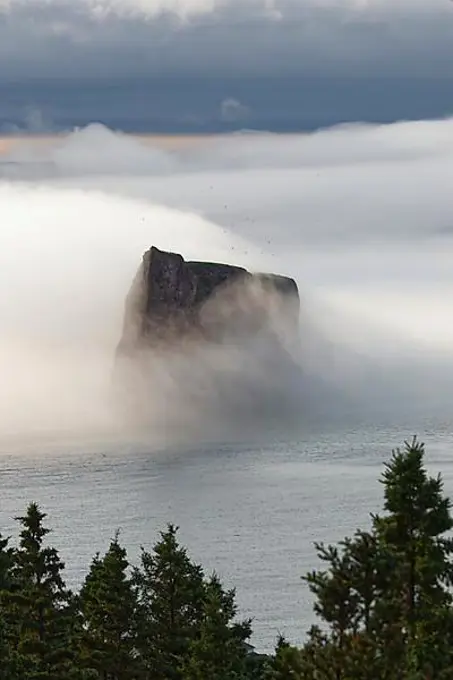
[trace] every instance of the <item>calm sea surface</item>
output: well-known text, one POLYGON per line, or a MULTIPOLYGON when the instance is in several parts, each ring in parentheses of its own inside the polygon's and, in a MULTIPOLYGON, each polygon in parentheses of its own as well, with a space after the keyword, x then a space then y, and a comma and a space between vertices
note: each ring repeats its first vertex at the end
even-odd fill
MULTIPOLYGON (((134 563, 141 545, 150 548, 167 521, 180 525, 180 538, 195 559, 202 562, 207 572, 215 569, 228 586, 236 586, 241 615, 254 617, 254 642, 260 650, 271 648, 278 633, 285 633, 292 641, 300 641, 313 618, 307 590, 299 576, 317 565, 313 544, 315 540, 336 541, 360 526, 367 526, 369 512, 380 508, 381 490, 377 480, 393 446, 399 445, 412 432, 399 427, 328 428, 312 428, 296 437, 269 436, 265 444, 246 442, 199 446, 192 449, 172 448, 150 451, 143 447, 43 443, 19 450, 3 448, 0 458, 1 484, 0 523, 3 533, 15 531, 13 517, 22 513, 26 503, 35 499, 49 515, 49 524, 53 527, 52 542, 59 548, 67 566, 67 579, 71 585, 79 584, 95 551, 104 551, 117 527, 134 563)), ((419 430, 427 445, 429 469, 443 473, 447 492, 453 494, 453 435, 451 426, 440 422, 422 425, 419 430)))

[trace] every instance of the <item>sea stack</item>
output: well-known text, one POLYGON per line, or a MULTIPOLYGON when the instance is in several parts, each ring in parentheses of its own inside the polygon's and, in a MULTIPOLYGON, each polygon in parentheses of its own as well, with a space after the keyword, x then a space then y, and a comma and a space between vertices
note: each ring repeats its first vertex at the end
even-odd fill
POLYGON ((144 255, 126 300, 122 335, 117 350, 117 355, 132 357, 137 352, 155 348, 160 350, 171 349, 194 342, 221 343, 235 343, 263 332, 272 335, 280 335, 280 331, 293 336, 298 335, 299 315, 299 294, 296 282, 291 278, 270 273, 251 273, 243 268, 229 264, 197 261, 185 261, 181 254, 159 250, 153 245, 144 255))

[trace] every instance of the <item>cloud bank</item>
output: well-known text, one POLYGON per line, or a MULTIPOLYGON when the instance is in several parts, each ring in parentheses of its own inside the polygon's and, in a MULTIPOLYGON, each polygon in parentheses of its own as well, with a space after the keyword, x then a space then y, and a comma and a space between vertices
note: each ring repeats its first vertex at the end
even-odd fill
MULTIPOLYGON (((309 411, 322 418, 345 418, 345 409, 351 408, 354 418, 403 419, 418 428, 420 413, 427 418, 446 418, 453 381, 453 235, 450 179, 453 168, 453 120, 379 126, 345 126, 305 136, 242 135, 200 140, 178 146, 153 145, 94 125, 50 143, 22 141, 1 156, 0 230, 0 422, 2 439, 39 432, 59 438, 74 433, 85 437, 116 438, 121 425, 110 398, 113 353, 120 334, 124 299, 144 250, 152 244, 181 252, 186 258, 224 261, 296 277, 302 296, 300 363, 305 376, 302 391, 289 393, 301 419, 309 411)), ((263 378, 257 345, 247 361, 231 352, 180 358, 151 385, 159 406, 158 419, 175 405, 174 392, 182 384, 190 389, 203 372, 209 377, 197 383, 201 402, 216 389, 219 365, 236 386, 245 375, 255 389, 263 378)), ((185 437, 189 421, 200 425, 189 397, 178 406, 185 437)), ((280 373, 279 389, 292 384, 280 373)))
POLYGON ((391 77, 453 77, 453 5, 447 0, 429 2, 402 0, 396 4, 386 0, 183 0, 79 0, 73 2, 50 0, 5 0, 0 6, 0 79, 47 77, 99 77, 187 75, 225 77, 233 74, 253 77, 291 74, 309 76, 336 75, 377 75, 391 77))

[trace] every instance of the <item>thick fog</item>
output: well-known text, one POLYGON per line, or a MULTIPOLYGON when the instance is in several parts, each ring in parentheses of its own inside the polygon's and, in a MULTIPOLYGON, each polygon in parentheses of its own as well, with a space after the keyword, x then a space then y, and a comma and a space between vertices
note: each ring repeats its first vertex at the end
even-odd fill
POLYGON ((223 420, 221 395, 213 408, 212 395, 219 397, 219 380, 227 378, 229 403, 267 392, 271 397, 264 410, 267 419, 285 391, 300 424, 308 412, 311 417, 399 418, 417 426, 416 417, 447 416, 453 378, 453 239, 450 192, 453 163, 453 120, 376 126, 350 126, 298 137, 244 134, 172 144, 133 139, 95 125, 50 143, 23 141, 7 148, 0 157, 0 375, 0 434, 5 445, 41 434, 59 441, 66 437, 105 441, 135 435, 112 395, 113 356, 121 331, 124 301, 144 251, 151 245, 180 252, 186 258, 216 260, 296 277, 301 295, 300 344, 296 358, 303 377, 263 370, 270 361, 258 344, 248 348, 247 360, 230 349, 199 351, 162 369, 149 388, 150 423, 155 424, 178 411, 179 435, 216 436, 216 425, 223 420), (272 403, 272 385, 279 397, 272 403))

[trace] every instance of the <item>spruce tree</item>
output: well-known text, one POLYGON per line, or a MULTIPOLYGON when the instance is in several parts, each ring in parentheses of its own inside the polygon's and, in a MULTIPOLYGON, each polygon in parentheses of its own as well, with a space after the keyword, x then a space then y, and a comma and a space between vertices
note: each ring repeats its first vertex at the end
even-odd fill
POLYGON ((445 534, 453 528, 449 499, 443 496, 442 479, 429 477, 423 465, 424 447, 414 438, 411 443, 406 442, 404 451, 395 451, 390 462, 386 465, 382 481, 384 488, 384 516, 372 516, 371 532, 358 531, 352 539, 345 539, 338 547, 318 545, 318 555, 327 565, 326 569, 313 572, 304 577, 316 598, 315 610, 328 630, 324 633, 314 626, 303 654, 311 668, 311 677, 332 677, 336 680, 379 678, 383 680, 421 680, 452 677, 453 625, 450 588, 453 583, 452 553, 453 543, 445 534))
POLYGON ((235 590, 224 591, 217 576, 213 575, 206 585, 205 599, 202 618, 198 635, 190 644, 188 660, 184 666, 182 675, 184 680, 204 680, 209 677, 218 680, 238 680, 244 678, 247 672, 247 650, 245 644, 251 634, 250 620, 235 622, 237 610, 235 603, 235 590))
POLYGON ((74 650, 72 644, 72 623, 71 594, 67 589, 62 576, 64 565, 59 556, 57 550, 44 544, 45 539, 50 531, 43 524, 46 514, 41 512, 36 503, 30 503, 25 516, 16 518, 22 526, 19 545, 14 554, 14 563, 11 571, 13 587, 8 599, 10 614, 15 629, 10 639, 17 665, 21 667, 22 680, 53 680, 57 677, 61 680, 78 677, 78 672, 74 662, 74 650))
POLYGON ((82 648, 80 661, 84 668, 95 670, 97 677, 115 680, 127 680, 139 677, 141 668, 137 650, 137 598, 132 582, 127 573, 129 566, 126 550, 120 546, 117 534, 104 557, 100 558, 99 554, 95 556, 80 592, 79 605, 83 621, 82 648))
POLYGON ((140 653, 145 662, 149 678, 153 680, 180 680, 182 676, 182 669, 188 661, 190 646, 198 635, 204 611, 205 589, 202 568, 189 559, 186 549, 178 545, 177 536, 178 528, 171 524, 160 536, 151 553, 142 549, 140 567, 134 571, 134 581, 138 590, 140 609, 140 630, 139 643, 140 653))
POLYGON ((263 675, 263 680, 305 680, 305 677, 311 677, 315 678, 315 676, 304 675, 308 665, 304 664, 303 653, 299 649, 291 645, 285 640, 283 636, 279 636, 274 654, 272 658, 268 663, 263 675))
POLYGON ((11 596, 13 588, 12 571, 14 557, 14 551, 9 545, 9 538, 4 538, 0 533, 0 680, 15 680, 19 678, 18 671, 18 660, 17 655, 14 649, 14 625, 15 621, 12 615, 11 596))
POLYGON ((388 590, 392 575, 392 562, 387 552, 379 544, 374 532, 357 531, 352 538, 346 538, 336 547, 317 544, 318 558, 325 562, 327 569, 314 571, 303 577, 315 597, 314 611, 329 628, 329 634, 326 638, 316 626, 311 629, 306 650, 310 652, 311 664, 322 675, 340 679, 352 675, 359 680, 363 677, 363 673, 373 673, 378 677, 385 678, 383 647, 388 652, 391 646, 398 645, 398 638, 391 628, 386 639, 385 616, 389 617, 392 625, 392 615, 387 605, 383 608, 383 599, 388 590))
POLYGON ((384 487, 384 515, 373 517, 374 529, 380 543, 391 557, 393 565, 392 576, 384 599, 398 628, 398 632, 403 644, 401 665, 405 672, 413 675, 430 673, 436 676, 446 668, 452 668, 452 596, 450 588, 453 584, 453 540, 445 535, 453 528, 450 499, 444 496, 441 476, 429 477, 423 463, 425 446, 414 438, 410 443, 406 441, 404 451, 396 450, 386 466, 382 480, 384 487))

